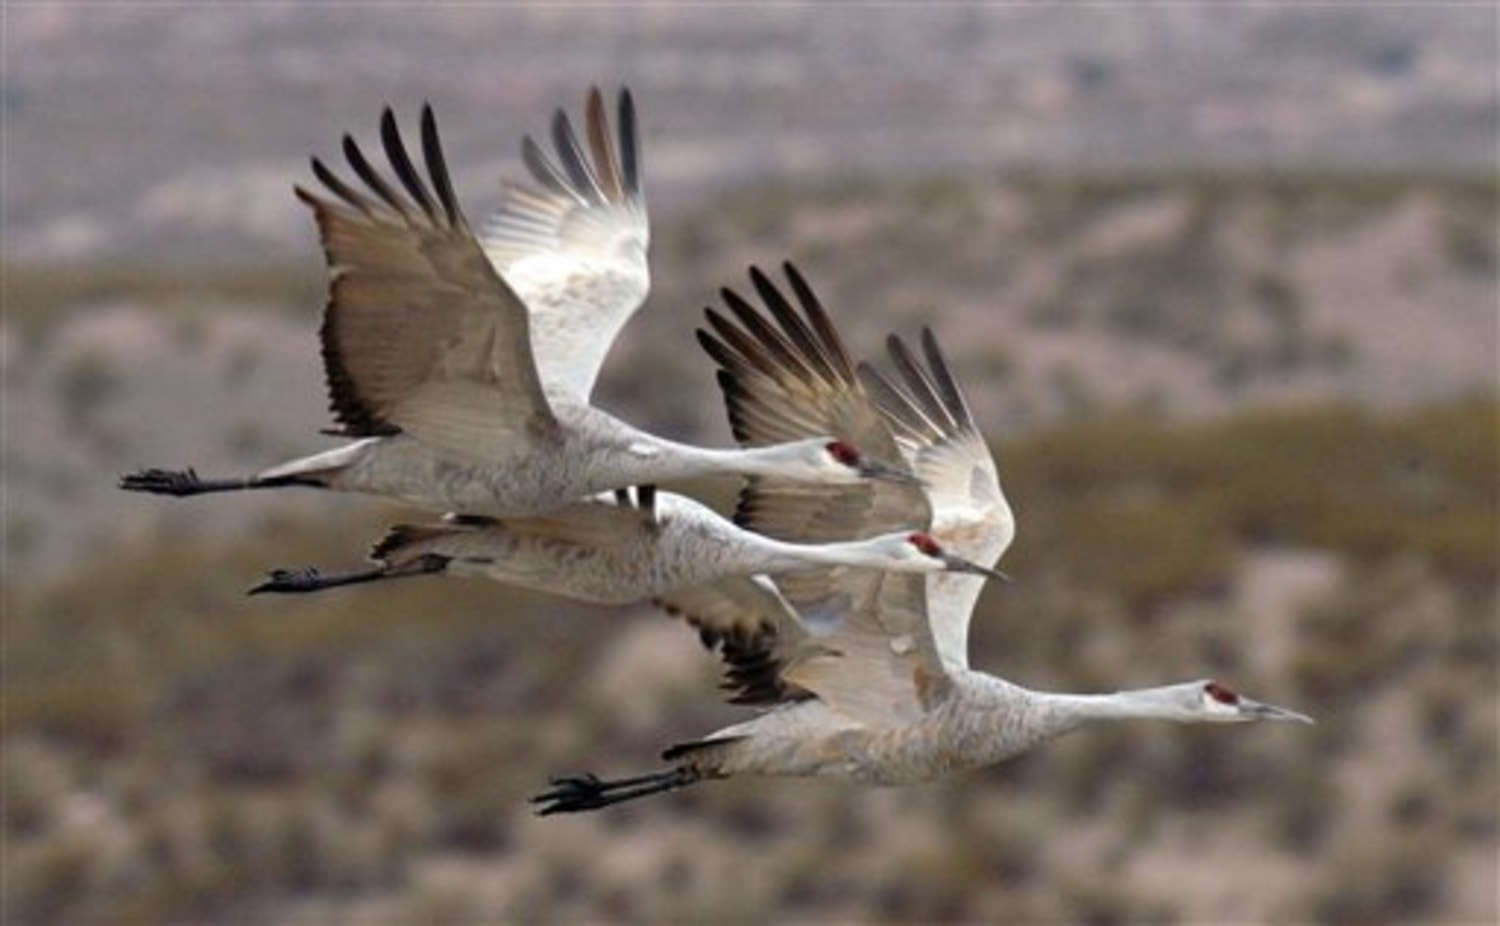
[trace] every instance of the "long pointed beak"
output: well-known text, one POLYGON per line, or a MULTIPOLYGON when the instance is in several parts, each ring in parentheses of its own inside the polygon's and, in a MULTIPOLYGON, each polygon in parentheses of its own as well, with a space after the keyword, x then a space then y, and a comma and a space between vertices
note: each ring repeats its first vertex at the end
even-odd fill
POLYGON ((1312 725, 1316 722, 1309 716, 1287 709, 1249 699, 1241 696, 1237 705, 1241 713, 1249 720, 1284 721, 1291 721, 1304 723, 1312 725))
POLYGON ((862 459, 857 468, 857 472, 863 477, 898 484, 925 487, 925 482, 907 470, 888 464, 873 460, 862 459))
POLYGON ((1012 581, 1009 575, 999 570, 983 566, 973 562, 951 554, 944 553, 940 557, 947 567, 945 571, 973 574, 978 575, 1008 583, 1012 581))

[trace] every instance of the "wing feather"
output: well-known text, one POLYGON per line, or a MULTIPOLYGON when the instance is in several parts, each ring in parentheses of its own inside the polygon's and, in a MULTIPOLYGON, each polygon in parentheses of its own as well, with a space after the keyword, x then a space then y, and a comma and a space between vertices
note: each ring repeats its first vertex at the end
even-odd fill
POLYGON ((297 188, 297 196, 314 211, 331 274, 330 293, 320 334, 332 412, 347 434, 361 437, 407 431, 450 455, 487 455, 512 438, 554 438, 556 423, 541 389, 532 355, 525 307, 489 264, 457 204, 429 106, 422 117, 423 155, 431 187, 411 160, 390 109, 381 118, 382 145, 402 190, 377 171, 349 135, 343 145, 350 167, 370 193, 361 192, 314 158, 313 173, 331 196, 297 188), (456 429, 431 417, 445 411, 436 396, 458 391, 467 399, 461 427, 456 429))
MULTIPOLYGON (((974 420, 967 401, 932 331, 923 329, 921 359, 894 334, 886 343, 896 379, 864 363, 858 374, 890 424, 914 472, 926 483, 933 506, 932 533, 944 547, 965 558, 992 567, 1012 542, 1015 531, 1014 517, 1001 488, 995 461, 974 420)), ((928 594, 934 637, 944 664, 956 670, 968 666, 967 639, 972 612, 985 583, 978 576, 943 574, 928 578, 928 594)))
POLYGON ((522 158, 534 184, 508 183, 503 188, 500 209, 484 222, 482 239, 486 254, 523 300, 532 317, 531 335, 545 389, 583 401, 588 399, 608 351, 626 323, 643 303, 650 285, 648 264, 649 226, 640 173, 640 158, 634 103, 629 91, 620 91, 613 137, 602 95, 596 87, 588 94, 584 123, 588 151, 581 145, 571 120, 559 109, 550 126, 552 157, 529 135, 522 142, 522 158))
MULTIPOLYGON (((829 434, 849 442, 864 454, 889 465, 899 465, 901 456, 891 433, 865 392, 825 310, 792 264, 783 267, 799 298, 796 310, 769 278, 757 268, 751 268, 751 281, 766 308, 764 312, 727 287, 721 294, 732 320, 712 309, 705 311, 710 330, 699 329, 698 339, 720 366, 718 377, 735 437, 745 446, 761 446, 829 434)), ((930 515, 924 494, 917 487, 868 482, 851 485, 810 485, 806 481, 756 477, 741 494, 735 522, 762 533, 803 543, 846 540, 924 525, 930 515)))
MULTIPOLYGON (((719 366, 719 377, 734 434, 742 444, 757 445, 828 434, 851 441, 865 453, 897 466, 902 459, 891 429, 864 388, 830 318, 802 276, 789 263, 785 267, 796 305, 764 274, 753 268, 750 274, 764 312, 728 289, 722 295, 731 318, 709 309, 709 330, 699 330, 699 340, 719 366)), ((809 693, 848 714, 888 722, 893 712, 915 713, 946 679, 926 620, 924 577, 838 567, 778 575, 775 587, 800 616, 796 635, 775 641, 775 676, 784 693, 809 693), (922 677, 939 681, 918 685, 922 677)), ((915 486, 876 485, 824 486, 761 477, 753 479, 742 494, 735 520, 745 527, 789 540, 810 543, 859 539, 906 528, 925 529, 932 513, 924 493, 915 486)), ((754 677, 762 683, 768 670, 758 650, 741 661, 755 661, 754 677)))
POLYGON ((806 698, 808 694, 782 680, 781 670, 806 634, 799 617, 770 580, 760 576, 736 576, 708 584, 673 591, 656 599, 657 604, 697 629, 706 648, 716 651, 725 664, 724 687, 732 704, 769 704, 806 698))
MULTIPOLYGON (((401 136, 392 111, 387 108, 382 115, 380 126, 382 140, 391 164, 409 197, 418 204, 429 221, 437 218, 435 206, 425 184, 411 160, 401 136)), ((429 169, 436 173, 444 169, 439 148, 437 165, 429 163, 429 169)))

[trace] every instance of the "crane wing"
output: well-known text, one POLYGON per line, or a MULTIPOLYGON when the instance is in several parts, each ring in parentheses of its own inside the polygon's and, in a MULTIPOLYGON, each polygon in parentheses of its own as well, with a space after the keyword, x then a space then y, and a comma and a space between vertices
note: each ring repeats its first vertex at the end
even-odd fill
MULTIPOLYGON (((886 462, 902 460, 890 428, 865 391, 826 311, 795 267, 787 263, 785 271, 800 308, 800 313, 765 275, 752 267, 751 277, 766 312, 759 311, 728 288, 722 294, 733 320, 709 310, 710 331, 699 331, 699 341, 720 366, 719 378, 736 438, 743 444, 757 445, 831 434, 886 462)), ((782 574, 774 584, 801 617, 799 637, 777 640, 780 684, 816 695, 847 714, 875 719, 919 712, 947 682, 926 619, 924 577, 841 567, 782 574)), ((927 495, 919 486, 888 483, 813 487, 800 482, 757 477, 743 490, 735 521, 749 529, 805 544, 858 539, 904 529, 926 529, 932 515, 927 495)))
MULTIPOLYGON (((995 462, 973 419, 969 406, 930 328, 922 330, 922 360, 895 334, 886 341, 895 376, 890 378, 869 364, 860 364, 859 374, 893 431, 904 457, 927 486, 933 509, 932 533, 947 550, 988 567, 996 563, 1015 536, 1013 513, 1001 489, 995 462)), ((954 573, 932 576, 928 585, 934 635, 944 663, 954 669, 968 668, 967 635, 972 611, 985 582, 981 577, 954 573)))
POLYGON ((705 646, 718 652, 726 667, 724 689, 730 693, 729 702, 741 704, 773 704, 807 697, 807 693, 785 682, 780 673, 788 657, 807 635, 797 614, 770 580, 762 576, 737 576, 698 586, 675 590, 654 600, 657 604, 697 629, 705 646))
POLYGON ((311 166, 326 195, 298 187, 296 193, 315 213, 332 279, 320 335, 332 411, 346 433, 356 437, 406 432, 448 456, 491 458, 513 450, 517 440, 556 437, 556 422, 543 393, 534 362, 525 307, 484 256, 457 203, 442 152, 431 107, 424 107, 420 128, 426 177, 411 160, 390 109, 383 113, 380 136, 396 182, 376 171, 349 135, 342 146, 350 166, 366 189, 356 189, 315 158, 311 166))
MULTIPOLYGON (((860 452, 883 463, 898 465, 902 459, 890 430, 862 387, 836 328, 810 286, 791 263, 783 266, 798 305, 797 309, 760 269, 752 267, 749 274, 764 309, 758 309, 729 287, 720 291, 729 315, 710 309, 705 313, 711 330, 698 330, 698 341, 719 365, 718 376, 732 430, 741 446, 763 446, 829 434, 854 445, 860 452)), ((814 485, 800 480, 753 477, 740 497, 735 522, 769 536, 809 543, 847 540, 915 526, 924 529, 931 513, 925 494, 919 486, 870 481, 839 485, 814 485)))
POLYGON ((648 266, 649 225, 641 175, 641 159, 635 107, 629 90, 621 90, 617 104, 615 133, 612 137, 602 95, 596 87, 589 93, 585 114, 587 156, 565 112, 559 110, 552 121, 553 158, 529 135, 523 142, 523 158, 536 184, 506 183, 499 209, 482 224, 481 242, 487 255, 526 305, 531 315, 531 339, 545 388, 587 402, 607 352, 627 321, 641 307, 650 286, 648 266))
POLYGON ((950 690, 951 679, 936 650, 928 620, 927 579, 921 575, 866 571, 845 583, 851 595, 837 621, 826 631, 806 639, 780 673, 783 684, 812 693, 840 713, 878 727, 915 719, 938 703, 950 690))

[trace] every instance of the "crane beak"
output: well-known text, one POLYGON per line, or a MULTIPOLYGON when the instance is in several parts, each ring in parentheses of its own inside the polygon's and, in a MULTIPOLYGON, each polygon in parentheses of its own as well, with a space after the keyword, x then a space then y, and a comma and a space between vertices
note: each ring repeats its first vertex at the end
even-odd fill
POLYGON ((1236 706, 1245 720, 1258 721, 1291 721, 1309 724, 1316 723, 1311 717, 1291 710, 1252 700, 1241 696, 1236 706))
POLYGON ((857 467, 858 474, 862 477, 896 484, 920 487, 925 487, 925 483, 913 474, 904 469, 874 460, 862 459, 857 467))
POLYGON ((989 579, 993 579, 1008 583, 1012 581, 1009 575, 999 570, 983 566, 951 554, 943 553, 940 558, 946 567, 946 571, 979 575, 989 579))

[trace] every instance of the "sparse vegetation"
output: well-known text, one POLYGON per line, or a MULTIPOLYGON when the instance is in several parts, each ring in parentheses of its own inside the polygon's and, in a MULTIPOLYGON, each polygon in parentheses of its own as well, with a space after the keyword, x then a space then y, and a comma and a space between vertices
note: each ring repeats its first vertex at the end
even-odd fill
MULTIPOLYGON (((135 553, 121 550, 51 587, 6 583, 4 705, 6 916, 20 922, 387 919, 865 919, 880 905, 919 920, 1171 921, 1202 914, 1165 881, 1137 884, 1133 870, 1190 866, 1210 831, 1287 885, 1260 912, 1274 919, 1489 917, 1452 878, 1433 876, 1428 857, 1495 858, 1497 765, 1496 673, 1497 405, 1492 391, 1391 416, 1350 405, 1265 409, 1193 424, 1177 420, 1173 379, 1127 391, 1092 354, 1030 349, 1075 338, 1194 364, 1204 388, 1229 397, 1259 384, 1361 371, 1364 331, 1332 327, 1290 249, 1361 231, 1383 210, 1428 202, 1443 218, 1410 286, 1450 277, 1473 287, 1493 277, 1494 183, 1403 178, 1065 177, 850 179, 837 188, 761 188, 661 227, 655 256, 671 267, 605 373, 605 403, 668 435, 700 435, 717 402, 683 330, 725 282, 743 288, 745 264, 797 259, 863 355, 885 329, 937 328, 986 420, 1006 423, 999 461, 1022 528, 1005 566, 1019 581, 985 596, 974 628, 976 664, 1036 687, 1099 690, 1212 674, 1320 718, 1305 736, 1103 727, 1008 765, 928 789, 850 792, 809 783, 741 782, 684 793, 588 821, 531 820, 524 799, 554 773, 639 768, 662 746, 736 716, 714 700, 715 667, 706 656, 674 680, 615 669, 623 639, 666 617, 577 607, 480 583, 431 581, 270 602, 240 594, 269 565, 349 564, 385 518, 313 524, 275 516, 242 543, 182 543, 165 530, 135 553), (1281 615, 1252 609, 1241 586, 1248 554, 1327 557, 1337 569, 1328 587, 1281 615), (1411 826, 1424 850, 1355 847, 1411 826), (631 691, 604 690, 600 678, 630 678, 631 691), (1382 771, 1416 753, 1419 767, 1382 771)), ((257 303, 312 319, 322 299, 320 273, 308 268, 7 270, 7 321, 23 352, 53 336, 73 313, 121 300, 168 314, 167 349, 191 355, 223 343, 204 303, 257 303)), ((101 338, 30 379, 88 432, 90 456, 118 461, 102 440, 135 385, 101 338)), ((250 408, 213 425, 214 437, 237 457, 272 457, 307 445, 250 408)), ((250 340, 226 350, 204 387, 260 393, 276 358, 250 340)), ((8 555, 49 550, 50 507, 7 516, 8 555)), ((71 499, 84 472, 47 473, 71 499)), ((690 487, 724 508, 731 486, 690 487)))
POLYGON ((1104 688, 1223 668, 1236 674, 1261 629, 1230 594, 1241 553, 1268 545, 1337 553, 1346 579, 1295 619, 1290 664, 1240 679, 1250 691, 1312 712, 1322 724, 1301 737, 1139 728, 1089 731, 1018 763, 928 789, 852 792, 808 782, 745 782, 676 795, 592 821, 531 820, 524 799, 552 773, 640 767, 658 746, 733 714, 711 702, 714 665, 704 656, 700 682, 649 730, 621 733, 613 693, 589 687, 617 637, 661 616, 576 607, 483 583, 436 580, 298 599, 246 599, 241 591, 267 565, 348 561, 350 537, 376 533, 377 523, 275 527, 261 538, 222 549, 158 543, 75 576, 53 590, 12 597, 5 615, 7 915, 23 923, 210 918, 230 910, 295 919, 300 896, 398 918, 427 910, 504 911, 503 916, 765 919, 769 914, 859 918, 879 899, 917 919, 971 920, 1015 913, 1101 923, 1181 919, 1170 891, 1135 886, 1121 860, 1171 852, 1170 833, 1199 819, 1236 836, 1240 850, 1286 863, 1296 886, 1277 915, 1330 920, 1448 917, 1452 895, 1434 860, 1494 850, 1496 767, 1493 689, 1494 538, 1496 404, 1472 400, 1389 420, 1338 407, 1252 414, 1197 426, 1109 418, 1057 428, 998 448, 1006 484, 1022 506, 1022 536, 1006 566, 1020 581, 986 596, 976 626, 976 663, 1041 687, 1104 688), (1373 843, 1358 802, 1335 783, 1351 764, 1381 763, 1381 749, 1422 756, 1412 774, 1393 776, 1370 806, 1393 840, 1373 843), (446 859, 507 879, 503 908, 477 882, 433 882, 421 873, 446 859), (1408 705, 1408 734, 1375 725, 1391 698, 1408 705))
POLYGON ((250 264, 216 267, 191 267, 136 264, 86 265, 7 265, 0 269, 5 279, 5 321, 25 332, 40 335, 65 322, 75 314, 105 304, 131 302, 192 319, 203 305, 223 302, 249 304, 304 313, 315 312, 325 299, 323 267, 313 260, 262 265, 250 264))

